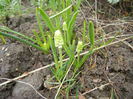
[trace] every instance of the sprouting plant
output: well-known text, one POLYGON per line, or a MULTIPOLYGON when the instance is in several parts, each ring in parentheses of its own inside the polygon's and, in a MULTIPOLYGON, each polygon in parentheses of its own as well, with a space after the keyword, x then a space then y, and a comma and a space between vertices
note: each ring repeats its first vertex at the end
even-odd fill
MULTIPOLYGON (((64 81, 67 87, 66 89, 67 95, 68 97, 70 89, 75 83, 75 80, 74 80, 78 75, 80 72, 78 71, 91 54, 95 52, 95 40, 94 25, 92 21, 89 21, 88 24, 88 28, 87 41, 85 37, 86 35, 86 23, 84 20, 83 30, 83 34, 82 38, 79 38, 79 39, 76 46, 76 42, 74 32, 74 27, 77 15, 78 15, 79 11, 78 9, 80 5, 81 1, 82 0, 77 0, 77 2, 74 2, 74 0, 62 0, 62 2, 59 1, 61 0, 50 0, 49 3, 50 1, 51 8, 54 14, 53 16, 49 17, 49 15, 45 13, 41 7, 37 8, 36 7, 36 12, 37 20, 40 31, 40 36, 34 29, 34 33, 35 39, 9 29, 4 27, 0 27, 0 35, 6 36, 20 41, 27 44, 32 46, 38 49, 44 51, 42 52, 48 53, 49 49, 53 50, 52 51, 53 57, 54 57, 55 67, 51 67, 51 72, 52 70, 53 76, 51 79, 57 78, 56 79, 57 82, 53 82, 53 84, 61 84, 65 75, 67 74, 69 69, 72 64, 73 66, 73 70, 71 71, 72 77, 69 77, 64 81), (90 43, 89 52, 84 55, 85 56, 80 57, 81 52, 85 49, 84 45, 89 42, 90 43), (44 22, 49 29, 49 31, 45 31, 41 22, 41 21, 45 21, 44 22), (63 59, 65 57, 69 58, 68 59, 68 60, 64 62, 63 59), (76 56, 75 54, 76 51, 76 56), (72 8, 73 6, 73 10, 72 8)), ((113 38, 113 39, 102 45, 103 46, 105 46, 113 40, 118 34, 113 38)), ((48 83, 51 83, 49 80, 48 83)))
POLYGON ((39 10, 37 8, 36 11, 37 20, 40 31, 41 36, 39 36, 39 34, 34 30, 33 29, 34 35, 36 38, 34 39, 28 36, 22 34, 18 32, 12 30, 6 27, 0 27, 0 35, 1 35, 11 38, 15 39, 26 44, 31 45, 31 46, 36 48, 44 52, 44 53, 48 53, 49 47, 49 42, 46 37, 47 37, 47 31, 45 35, 45 33, 42 27, 43 27, 41 23, 41 21, 39 17, 39 13, 42 17, 42 18, 49 28, 52 34, 50 35, 54 35, 55 30, 56 30, 54 25, 52 21, 50 19, 54 18, 60 15, 72 7, 70 6, 66 8, 62 11, 58 13, 57 13, 49 18, 49 17, 40 7, 39 10), (8 32, 10 33, 7 33, 8 32))

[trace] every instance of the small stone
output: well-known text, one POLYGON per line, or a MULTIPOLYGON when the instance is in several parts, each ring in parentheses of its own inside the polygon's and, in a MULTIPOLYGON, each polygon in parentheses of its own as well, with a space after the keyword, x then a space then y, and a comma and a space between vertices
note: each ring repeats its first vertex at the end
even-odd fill
POLYGON ((7 51, 9 49, 7 48, 4 50, 7 51))
POLYGON ((93 79, 93 82, 96 83, 101 82, 101 79, 93 79))
POLYGON ((5 47, 2 47, 2 51, 6 50, 5 49, 5 47))
POLYGON ((10 56, 10 53, 7 53, 6 56, 10 56))
POLYGON ((0 62, 3 62, 3 59, 1 57, 0 62))

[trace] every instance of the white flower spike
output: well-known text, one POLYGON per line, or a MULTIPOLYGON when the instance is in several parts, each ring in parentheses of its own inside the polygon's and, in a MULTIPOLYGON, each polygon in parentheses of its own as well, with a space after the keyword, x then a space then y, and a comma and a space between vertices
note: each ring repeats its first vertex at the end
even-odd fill
POLYGON ((55 33, 54 37, 55 47, 62 48, 63 44, 64 44, 62 35, 61 34, 60 30, 57 30, 55 33))
POLYGON ((78 41, 78 46, 77 44, 76 52, 79 53, 82 51, 83 47, 83 42, 82 41, 78 41))

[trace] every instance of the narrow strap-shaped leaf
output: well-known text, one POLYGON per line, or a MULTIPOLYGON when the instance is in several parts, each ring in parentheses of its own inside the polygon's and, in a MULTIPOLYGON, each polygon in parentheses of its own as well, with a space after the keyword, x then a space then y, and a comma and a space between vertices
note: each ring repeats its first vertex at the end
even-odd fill
POLYGON ((11 33, 16 34, 19 36, 23 37, 23 38, 31 41, 35 43, 36 43, 36 40, 32 39, 32 38, 22 34, 18 32, 17 32, 5 27, 0 27, 0 30, 3 30, 11 33))
POLYGON ((54 24, 52 22, 49 18, 47 14, 40 8, 39 9, 40 14, 47 25, 53 34, 54 34, 55 30, 54 24))
POLYGON ((56 13, 56 8, 57 10, 56 4, 56 0, 50 0, 49 3, 51 8, 54 13, 56 13))
POLYGON ((110 40, 104 44, 104 46, 108 44, 114 40, 120 33, 121 32, 118 33, 110 40))
POLYGON ((87 58, 88 60, 88 57, 95 51, 93 49, 89 49, 91 50, 85 55, 83 57, 80 62, 79 61, 78 68, 79 68, 83 65, 86 60, 87 58))
POLYGON ((13 35, 2 32, 0 32, 0 35, 6 36, 7 37, 12 38, 19 41, 24 43, 28 45, 32 45, 31 46, 36 48, 44 52, 44 53, 48 53, 48 51, 41 47, 30 42, 20 38, 13 35))
POLYGON ((85 37, 86 27, 86 23, 84 19, 83 26, 83 36, 82 34, 83 42, 83 46, 85 43, 85 37))
POLYGON ((67 31, 68 37, 67 36, 68 40, 69 45, 71 41, 71 38, 73 30, 75 23, 76 18, 79 12, 80 11, 76 11, 73 15, 69 23, 68 28, 68 33, 67 31))
POLYGON ((44 43, 46 43, 45 35, 44 34, 40 20, 38 10, 36 7, 36 15, 39 28, 40 29, 41 35, 43 39, 44 43))
POLYGON ((72 45, 70 51, 71 49, 70 53, 71 57, 70 57, 73 61, 74 59, 73 65, 76 65, 76 60, 74 54, 75 56, 75 51, 74 53, 75 49, 75 40, 73 40, 72 45))
POLYGON ((56 0, 58 4, 58 9, 60 12, 62 8, 61 5, 61 1, 63 0, 56 0))
POLYGON ((50 36, 49 34, 48 36, 48 40, 49 40, 52 51, 52 53, 54 57, 55 65, 57 70, 59 70, 58 59, 56 49, 53 41, 51 37, 50 36))
POLYGON ((0 35, 0 37, 5 44, 7 43, 4 37, 5 36, 0 35))
POLYGON ((94 26, 92 22, 93 21, 89 21, 89 25, 88 29, 90 42, 91 46, 91 49, 93 49, 95 45, 95 39, 94 26))
MULTIPOLYGON (((72 9, 68 9, 70 10, 67 10, 67 25, 69 21, 70 21, 72 12, 72 9)), ((70 6, 72 1, 73 0, 66 0, 66 7, 70 6)))
MULTIPOLYGON (((65 9, 65 0, 62 0, 62 8, 65 9)), ((64 12, 63 15, 62 14, 64 21, 66 21, 66 14, 64 12)))
POLYGON ((63 47, 66 53, 69 57, 71 57, 71 53, 70 50, 66 44, 63 44, 63 47))
POLYGON ((43 47, 43 43, 42 43, 40 38, 37 32, 35 30, 33 31, 37 41, 38 45, 41 45, 39 46, 43 47))
POLYGON ((70 53, 71 57, 70 58, 74 59, 76 57, 74 57, 75 45, 75 40, 73 40, 70 50, 70 53))
POLYGON ((77 9, 78 10, 80 6, 82 0, 77 0, 76 10, 77 9))
POLYGON ((68 10, 73 6, 71 5, 69 6, 63 10, 56 14, 49 17, 49 19, 52 19, 62 14, 68 10))

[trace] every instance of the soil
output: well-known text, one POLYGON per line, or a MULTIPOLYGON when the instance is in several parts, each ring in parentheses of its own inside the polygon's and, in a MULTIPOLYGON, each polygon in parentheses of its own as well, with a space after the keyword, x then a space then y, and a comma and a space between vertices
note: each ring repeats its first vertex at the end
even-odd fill
MULTIPOLYGON (((133 99, 133 93, 132 95, 133 89, 133 49, 124 43, 121 42, 114 45, 112 45, 97 51, 89 57, 80 70, 81 72, 76 79, 78 87, 78 93, 81 94, 78 99, 110 99, 112 92, 113 88, 114 99, 133 99), (109 85, 105 86, 86 94, 83 96, 82 94, 96 87, 106 84, 106 83, 110 83, 109 85)), ((47 55, 40 51, 17 41, 11 39, 7 39, 7 44, 0 45, 0 78, 7 78, 11 79, 23 74, 31 71, 51 63, 54 61, 51 53, 47 55)), ((106 0, 98 0, 98 11, 97 13, 99 22, 98 27, 98 32, 96 35, 96 40, 103 34, 99 33, 104 30, 108 38, 115 35, 114 31, 122 30, 120 35, 126 35, 130 34, 133 30, 133 25, 132 20, 133 14, 133 10, 131 6, 128 2, 121 2, 117 5, 113 5, 109 4, 106 0), (119 23, 120 25, 114 24, 119 23)), ((27 83, 32 85, 36 90, 49 99, 53 99, 58 89, 50 89, 46 87, 44 82, 48 77, 52 75, 49 68, 36 72, 16 82, 15 81, 4 86, 0 87, 0 99, 44 99, 39 96, 31 86, 27 85, 27 83), (26 84, 20 82, 19 81, 25 82, 26 84)), ((34 29, 38 31, 38 26, 36 20, 35 14, 26 15, 19 17, 15 17, 8 20, 7 25, 9 28, 29 36, 33 36, 33 31, 34 29)), ((89 0, 91 7, 85 2, 82 3, 80 12, 76 20, 81 20, 76 22, 75 30, 77 34, 76 34, 79 38, 82 32, 83 22, 84 18, 87 21, 91 20, 96 24, 95 15, 94 8, 95 8, 94 4, 94 0, 89 0)), ((76 93, 76 85, 71 90, 70 95, 70 99, 75 99, 76 93)), ((133 39, 129 39, 125 41, 128 42, 133 47, 133 39)), ((0 82, 1 83, 7 80, 1 79, 0 82)), ((66 97, 62 95, 61 99, 66 99, 66 97)))

